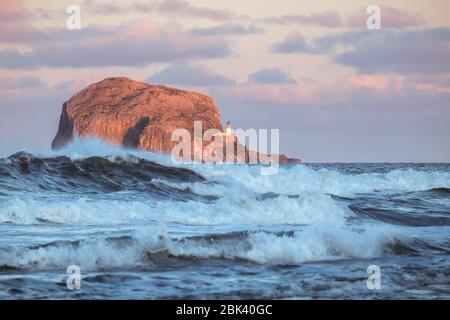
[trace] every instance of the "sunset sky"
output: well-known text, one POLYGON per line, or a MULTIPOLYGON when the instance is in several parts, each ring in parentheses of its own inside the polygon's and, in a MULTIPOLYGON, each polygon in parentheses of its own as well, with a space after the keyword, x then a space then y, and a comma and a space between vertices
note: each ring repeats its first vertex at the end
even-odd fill
POLYGON ((56 132, 62 103, 89 84, 111 76, 127 76, 137 80, 199 91, 213 97, 221 111, 223 123, 229 120, 238 128, 280 128, 281 152, 312 162, 450 162, 450 0, 390 0, 386 1, 342 0, 338 1, 264 0, 220 0, 108 1, 92 0, 48 1, 0 0, 0 156, 23 150, 47 151, 56 132), (373 4, 380 6, 382 29, 369 31, 366 26, 366 7, 373 4), (69 30, 66 26, 68 5, 78 5, 81 10, 81 30, 69 30))

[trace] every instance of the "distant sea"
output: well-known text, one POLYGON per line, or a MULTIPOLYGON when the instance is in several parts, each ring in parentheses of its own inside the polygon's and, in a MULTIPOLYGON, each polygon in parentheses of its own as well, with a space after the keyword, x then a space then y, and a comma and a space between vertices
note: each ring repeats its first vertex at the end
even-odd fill
POLYGON ((259 166, 239 165, 173 164, 169 157, 144 152, 131 152, 92 141, 76 143, 61 151, 44 154, 21 152, 0 159, 0 299, 178 299, 182 298, 249 299, 450 299, 450 164, 303 164, 283 166, 275 176, 261 176, 259 166), (72 265, 80 268, 80 289, 68 290, 66 269, 72 265), (369 265, 379 268, 379 289, 367 285, 369 265))

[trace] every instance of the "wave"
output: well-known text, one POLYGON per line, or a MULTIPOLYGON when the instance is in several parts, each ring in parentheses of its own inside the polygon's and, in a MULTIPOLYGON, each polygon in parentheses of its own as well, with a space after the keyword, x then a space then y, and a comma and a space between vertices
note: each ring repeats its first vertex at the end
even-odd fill
POLYGON ((372 219, 377 221, 396 225, 420 227, 443 226, 450 226, 450 216, 448 216, 448 212, 433 212, 429 210, 418 213, 411 210, 396 210, 354 205, 350 205, 349 207, 352 211, 360 216, 372 219))
POLYGON ((440 194, 449 195, 450 195, 450 188, 446 188, 440 187, 442 188, 433 188, 428 190, 424 190, 432 193, 440 194))
POLYGON ((375 226, 369 229, 357 229, 323 226, 319 228, 305 228, 299 231, 279 232, 248 231, 180 238, 170 236, 166 229, 161 227, 143 230, 132 235, 112 238, 94 238, 76 241, 61 241, 29 247, 0 247, 0 264, 5 268, 29 269, 28 268, 42 269, 65 268, 69 265, 76 264, 86 271, 120 268, 153 268, 163 263, 173 263, 178 260, 221 259, 263 264, 284 265, 294 265, 306 262, 351 259, 363 259, 398 253, 407 249, 409 245, 402 235, 390 228, 375 226), (400 246, 403 250, 393 249, 400 246))
POLYGON ((353 199, 342 199, 349 204, 349 209, 353 211, 357 216, 381 222, 386 223, 404 226, 423 227, 440 226, 450 226, 450 193, 448 188, 434 188, 421 191, 414 191, 386 193, 379 195, 376 193, 361 195, 353 199))
POLYGON ((20 192, 43 192, 64 193, 99 194, 118 192, 125 190, 139 192, 184 199, 194 195, 188 188, 182 189, 172 187, 156 182, 161 181, 191 182, 204 181, 202 176, 189 169, 165 166, 158 163, 128 155, 126 159, 119 157, 103 157, 95 156, 74 160, 65 156, 49 158, 40 158, 24 152, 19 152, 5 159, 0 159, 0 175, 2 179, 0 185, 5 191, 20 192))
POLYGON ((183 164, 171 162, 170 157, 148 152, 124 149, 95 140, 78 140, 61 151, 33 155, 24 151, 0 160, 0 222, 18 224, 57 223, 104 224, 127 223, 143 221, 158 221, 191 225, 265 225, 276 224, 293 225, 343 224, 356 216, 364 216, 381 222, 408 225, 438 225, 443 223, 436 220, 415 224, 414 217, 400 214, 396 211, 382 212, 359 206, 352 202, 362 194, 379 194, 386 198, 386 193, 426 192, 445 196, 450 188, 450 170, 437 169, 433 167, 420 166, 421 170, 398 168, 384 172, 361 173, 362 170, 343 172, 342 166, 321 168, 306 165, 282 166, 276 175, 262 177, 259 166, 241 165, 183 164))
POLYGON ((106 224, 137 223, 147 221, 158 221, 166 223, 179 223, 187 225, 293 225, 329 223, 344 223, 347 216, 353 214, 345 206, 341 206, 328 195, 316 193, 307 193, 295 198, 281 196, 264 200, 256 200, 254 195, 248 189, 247 192, 235 190, 234 192, 211 202, 200 202, 195 200, 181 201, 146 199, 130 200, 131 196, 124 196, 130 199, 101 199, 84 197, 72 199, 45 199, 39 200, 16 197, 0 202, 0 223, 6 223, 28 225, 41 223, 80 224, 106 224))
POLYGON ((208 179, 216 179, 220 181, 236 181, 257 192, 282 192, 290 194, 297 194, 303 192, 319 192, 341 196, 352 196, 359 193, 386 191, 421 191, 436 188, 450 188, 450 168, 446 171, 424 171, 411 169, 397 169, 383 173, 345 174, 337 170, 312 168, 302 164, 294 166, 288 167, 281 167, 276 175, 270 176, 261 176, 256 168, 245 166, 224 165, 220 167, 211 165, 198 166, 195 171, 208 179))
POLYGON ((26 232, 36 225, 45 229, 56 230, 59 226, 83 228, 111 226, 128 229, 161 223, 162 228, 152 229, 118 238, 101 235, 83 240, 73 240, 73 234, 68 235, 66 241, 27 246, 19 242, 11 246, 0 245, 0 271, 10 268, 65 268, 70 264, 77 264, 88 270, 98 270, 104 268, 150 268, 155 265, 181 260, 185 262, 191 259, 222 259, 252 263, 285 265, 342 259, 362 259, 407 253, 414 254, 422 247, 408 227, 429 227, 450 225, 448 214, 448 196, 450 188, 450 170, 432 166, 413 167, 372 172, 352 171, 346 172, 340 167, 317 167, 305 165, 281 166, 277 175, 261 176, 259 166, 241 165, 182 164, 171 162, 170 158, 146 152, 125 150, 93 141, 78 142, 61 151, 44 154, 17 153, 7 158, 0 159, 0 228, 22 228, 26 232), (198 236, 176 237, 166 230, 175 226, 187 229, 194 225, 198 236), (291 231, 282 233, 264 230, 280 226, 291 231), (226 228, 228 233, 205 233, 222 227, 226 228), (245 232, 228 232, 237 229, 245 232))
MULTIPOLYGON (((124 189, 142 191, 152 187, 152 181, 159 179, 178 184, 189 183, 184 186, 191 187, 192 183, 205 180, 214 181, 232 188, 243 186, 258 193, 298 194, 304 192, 319 192, 345 197, 360 193, 390 190, 415 191, 433 190, 437 192, 447 192, 450 188, 450 167, 439 166, 430 170, 423 166, 418 170, 411 168, 395 169, 382 172, 359 173, 343 172, 338 164, 334 169, 331 165, 319 168, 302 164, 291 166, 282 166, 276 175, 268 176, 260 175, 260 166, 220 164, 184 164, 171 161, 170 157, 149 152, 124 149, 95 140, 78 140, 60 151, 33 155, 21 152, 0 160, 0 176, 13 181, 0 185, 4 189, 19 190, 30 184, 38 189, 42 188, 48 191, 68 191, 77 190, 85 192, 116 192, 124 189)), ((215 186, 196 184, 201 192, 210 191, 215 186)))

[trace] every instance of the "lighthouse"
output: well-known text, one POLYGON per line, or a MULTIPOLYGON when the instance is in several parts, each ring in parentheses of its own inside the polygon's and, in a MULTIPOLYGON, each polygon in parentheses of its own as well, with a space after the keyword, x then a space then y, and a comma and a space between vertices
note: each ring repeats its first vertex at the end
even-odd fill
POLYGON ((231 136, 232 134, 232 126, 230 121, 227 121, 226 131, 225 132, 226 136, 231 136))

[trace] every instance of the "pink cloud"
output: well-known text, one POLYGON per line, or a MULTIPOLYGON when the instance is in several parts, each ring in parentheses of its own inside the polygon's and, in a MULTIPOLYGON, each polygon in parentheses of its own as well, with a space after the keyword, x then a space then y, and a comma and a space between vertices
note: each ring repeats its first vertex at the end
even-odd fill
POLYGON ((35 40, 40 38, 43 36, 42 32, 32 26, 26 22, 17 20, 17 21, 8 22, 0 25, 0 42, 10 42, 14 43, 19 42, 25 42, 31 40, 35 40))
POLYGON ((121 32, 122 37, 123 36, 130 36, 134 37, 135 36, 140 36, 154 32, 158 27, 159 26, 155 23, 150 21, 138 21, 128 26, 125 32, 121 32))
POLYGON ((227 41, 220 37, 207 37, 197 36, 183 29, 177 24, 158 25, 145 21, 140 21, 113 27, 106 27, 94 26, 71 33, 64 29, 46 29, 42 39, 27 39, 32 50, 26 53, 22 53, 16 50, 6 49, 0 51, 0 66, 7 68, 33 68, 46 66, 51 67, 87 67, 110 66, 140 66, 158 62, 170 62, 178 59, 219 58, 227 56, 232 52, 227 41))
POLYGON ((431 94, 450 93, 450 73, 437 75, 436 74, 428 75, 424 75, 424 74, 411 77, 401 77, 401 81, 399 81, 397 86, 398 90, 412 90, 419 91, 431 94))
POLYGON ((27 23, 27 18, 31 17, 30 13, 26 11, 21 0, 0 0, 0 41, 7 42, 22 42, 34 37, 38 37, 38 33, 37 30, 27 23))
POLYGON ((350 77, 343 82, 343 86, 348 90, 364 88, 370 89, 381 92, 385 92, 392 89, 392 77, 385 75, 356 75, 350 77))
POLYGON ((0 19, 3 20, 12 20, 20 18, 24 15, 25 11, 21 0, 0 0, 0 19))

